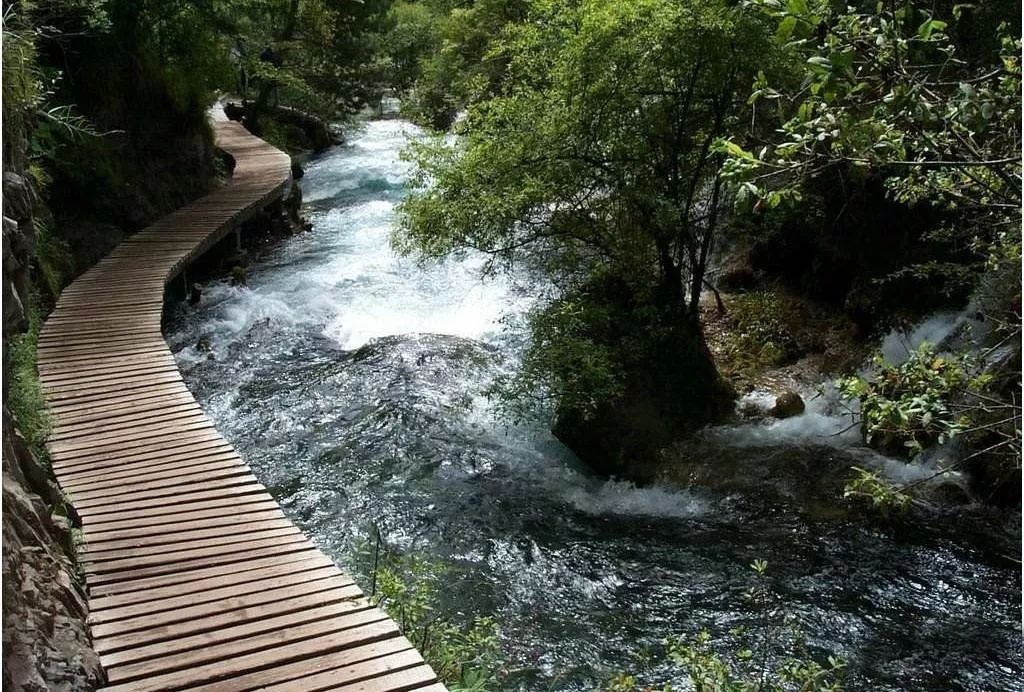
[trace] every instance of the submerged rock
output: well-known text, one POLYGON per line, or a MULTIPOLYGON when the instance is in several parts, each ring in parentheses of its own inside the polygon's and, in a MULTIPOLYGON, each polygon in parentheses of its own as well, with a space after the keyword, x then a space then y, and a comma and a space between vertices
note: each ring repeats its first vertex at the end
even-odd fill
POLYGON ((773 417, 782 419, 788 418, 802 414, 805 410, 805 404, 801 396, 797 393, 790 390, 781 394, 776 398, 774 407, 771 409, 770 413, 773 417))

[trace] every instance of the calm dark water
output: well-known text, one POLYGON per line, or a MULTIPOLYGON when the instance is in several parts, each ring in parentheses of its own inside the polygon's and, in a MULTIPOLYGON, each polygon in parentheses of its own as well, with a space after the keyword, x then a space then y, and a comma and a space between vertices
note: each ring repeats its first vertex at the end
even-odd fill
POLYGON ((513 426, 492 410, 482 392, 498 373, 515 367, 523 335, 513 326, 536 292, 511 280, 481 282, 477 257, 424 267, 395 257, 387 244, 407 170, 397 155, 412 127, 399 121, 376 122, 310 165, 302 184, 314 231, 275 248, 250 269, 250 286, 236 289, 216 280, 205 288, 199 309, 177 308, 167 332, 188 382, 207 411, 297 523, 330 555, 354 572, 366 571, 354 551, 378 526, 388 544, 452 562, 451 607, 460 612, 494 614, 501 624, 504 650, 515 673, 506 684, 513 690, 592 690, 614 671, 636 668, 630 653, 670 635, 707 629, 724 645, 730 628, 756 618, 743 594, 751 584, 750 562, 766 558, 772 583, 802 622, 812 651, 834 651, 848 660, 850 690, 1019 690, 1021 669, 1019 515, 999 517, 979 508, 922 510, 903 526, 883 529, 843 512, 836 494, 849 465, 869 465, 895 476, 913 477, 913 470, 859 448, 855 436, 827 436, 845 425, 821 399, 803 416, 771 426, 745 426, 714 431, 682 453, 710 463, 716 471, 692 489, 644 488, 593 477, 542 426, 513 426), (210 339, 212 356, 194 349, 201 337, 210 339))

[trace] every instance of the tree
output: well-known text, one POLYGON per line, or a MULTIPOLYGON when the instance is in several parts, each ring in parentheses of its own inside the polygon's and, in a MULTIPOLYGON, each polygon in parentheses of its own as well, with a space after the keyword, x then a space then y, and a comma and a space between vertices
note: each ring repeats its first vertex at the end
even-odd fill
POLYGON ((477 96, 495 93, 505 73, 506 62, 501 54, 488 52, 492 42, 507 24, 523 20, 529 3, 525 0, 435 0, 415 1, 403 0, 394 4, 389 17, 392 24, 383 42, 390 64, 387 70, 391 85, 402 93, 404 114, 423 125, 441 130, 449 128, 460 110, 477 96))
MULTIPOLYGON (((854 184, 867 178, 883 178, 894 200, 913 206, 929 207, 943 214, 944 223, 936 232, 946 243, 975 246, 978 264, 1012 260, 1020 254, 1021 165, 1020 32, 1003 23, 987 46, 971 46, 983 58, 967 57, 948 32, 951 24, 974 11, 970 5, 954 5, 948 18, 935 16, 932 3, 909 2, 881 3, 873 10, 837 9, 827 0, 755 0, 745 3, 751 11, 769 19, 776 24, 775 42, 794 67, 794 76, 783 82, 760 75, 754 84, 750 101, 780 123, 774 132, 723 143, 723 148, 730 156, 726 173, 739 186, 738 203, 747 210, 762 203, 772 207, 787 198, 799 197, 806 182, 831 172, 854 184)), ((935 265, 907 268, 925 274, 949 268, 935 265)))
MULTIPOLYGON (((859 399, 867 439, 889 452, 904 445, 916 455, 924 447, 957 436, 962 456, 942 471, 966 467, 973 472, 979 494, 1010 504, 1020 502, 1021 184, 1021 43, 1018 4, 996 2, 986 5, 887 1, 867 9, 840 7, 826 0, 750 0, 747 9, 774 22, 777 48, 795 68, 787 80, 758 75, 750 102, 779 123, 777 129, 723 142, 721 149, 729 154, 725 173, 738 188, 737 202, 743 210, 771 208, 787 200, 800 202, 806 189, 824 176, 835 177, 845 187, 881 180, 891 199, 934 221, 924 240, 945 250, 946 258, 911 261, 876 282, 911 281, 916 289, 937 285, 944 291, 973 292, 986 326, 975 336, 974 357, 939 357, 929 350, 917 351, 904 365, 884 365, 873 380, 853 377, 844 384, 847 395, 859 399), (979 26, 997 27, 986 34, 979 26)), ((861 471, 849 494, 907 504, 903 491, 922 484, 916 482, 894 492, 871 474, 861 471)))
POLYGON ((553 300, 533 316, 534 341, 521 376, 506 393, 521 397, 546 389, 558 402, 560 417, 594 421, 603 406, 655 387, 656 409, 671 410, 672 427, 700 424, 720 413, 724 392, 700 332, 698 305, 710 254, 724 219, 728 194, 718 173, 721 159, 713 144, 740 128, 747 87, 759 69, 772 70, 770 43, 760 18, 732 9, 731 3, 654 0, 626 3, 595 0, 580 3, 542 0, 532 3, 525 21, 509 24, 484 55, 508 66, 494 96, 482 89, 470 106, 456 146, 436 140, 411 149, 418 168, 414 191, 405 204, 398 247, 433 257, 470 250, 489 254, 493 271, 524 261, 539 269, 558 287, 553 300))
POLYGON ((246 126, 254 132, 261 131, 263 118, 273 99, 327 119, 347 115, 356 110, 373 90, 373 67, 381 48, 378 44, 391 0, 367 0, 360 2, 325 0, 265 0, 261 2, 225 3, 217 7, 216 16, 230 37, 239 72, 239 89, 247 103, 246 126), (255 98, 249 98, 249 86, 255 89, 255 98))

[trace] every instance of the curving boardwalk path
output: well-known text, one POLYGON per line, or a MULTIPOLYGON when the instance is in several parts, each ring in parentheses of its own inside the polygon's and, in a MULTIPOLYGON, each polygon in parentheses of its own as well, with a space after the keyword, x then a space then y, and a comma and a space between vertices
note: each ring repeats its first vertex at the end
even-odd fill
POLYGON ((315 690, 444 692, 433 672, 385 613, 369 605, 357 587, 289 521, 231 446, 220 436, 187 389, 161 333, 164 286, 201 253, 266 204, 281 197, 290 183, 289 157, 251 135, 236 123, 216 122, 217 145, 237 160, 229 185, 182 208, 135 235, 65 289, 39 336, 39 368, 54 427, 48 445, 57 479, 81 517, 83 534, 79 554, 89 592, 91 633, 112 690, 315 690))

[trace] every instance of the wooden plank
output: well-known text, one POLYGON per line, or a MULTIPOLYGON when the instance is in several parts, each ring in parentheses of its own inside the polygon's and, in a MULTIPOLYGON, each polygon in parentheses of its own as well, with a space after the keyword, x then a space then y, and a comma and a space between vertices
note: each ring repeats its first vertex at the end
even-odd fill
MULTIPOLYGON (((149 659, 168 659, 184 652, 207 650, 220 644, 248 639, 250 643, 242 649, 252 649, 255 636, 267 633, 287 632, 289 628, 317 621, 348 620, 355 614, 369 610, 369 605, 356 599, 303 609, 209 632, 166 640, 153 644, 126 649, 101 656, 101 664, 107 669, 149 659)), ((370 658, 406 648, 410 645, 402 638, 395 637, 378 643, 363 646, 375 648, 362 652, 370 658)), ((317 662, 311 659, 307 664, 296 665, 296 675, 316 668, 317 662)), ((247 684, 255 688, 259 682, 250 680, 247 684)), ((280 680, 282 671, 277 671, 280 680)))
POLYGON ((142 413, 162 410, 188 403, 194 403, 191 393, 181 385, 173 384, 144 392, 136 393, 121 400, 114 400, 107 402, 97 402, 81 405, 64 407, 60 409, 58 428, 111 421, 142 413))
POLYGON ((228 564, 246 560, 256 556, 273 555, 301 551, 313 546, 300 533, 296 536, 284 537, 263 541, 252 541, 211 549, 193 550, 193 557, 187 558, 182 554, 175 555, 172 563, 158 557, 138 558, 101 565, 102 569, 85 569, 87 581, 91 584, 105 584, 115 581, 121 581, 172 574, 180 571, 228 564))
POLYGON ((113 494, 122 494, 137 489, 150 489, 183 482, 193 482, 204 478, 211 479, 225 476, 251 472, 251 469, 232 453, 225 453, 224 457, 202 458, 193 462, 174 463, 155 471, 134 469, 125 473, 108 475, 96 478, 69 481, 61 485, 68 492, 80 496, 94 491, 113 494))
MULTIPOLYGON (((286 628, 211 645, 137 663, 107 668, 109 682, 115 683, 182 670, 220 660, 232 658, 271 648, 297 644, 305 640, 341 632, 385 621, 388 617, 376 608, 362 607, 342 617, 331 617, 309 623, 299 624, 290 623, 286 628)), ((383 641, 399 642, 393 648, 404 646, 400 638, 391 638, 383 641)))
POLYGON ((272 539, 287 538, 290 543, 296 535, 303 536, 297 527, 287 521, 281 526, 267 526, 260 528, 251 528, 243 533, 235 532, 222 532, 206 537, 190 537, 179 541, 163 543, 138 543, 130 540, 126 546, 112 547, 96 545, 80 553, 80 562, 86 570, 103 570, 113 563, 140 558, 153 559, 153 563, 157 564, 203 554, 207 548, 219 548, 221 552, 227 552, 237 544, 245 544, 245 548, 257 542, 285 543, 272 539))
POLYGON ((290 664, 280 664, 264 670, 259 670, 206 685, 190 688, 194 692, 242 692, 259 689, 269 684, 291 680, 316 671, 344 667, 392 653, 406 650, 411 647, 404 638, 395 637, 316 656, 290 664))
POLYGON ((100 369, 79 372, 69 371, 47 375, 41 378, 44 388, 51 388, 80 381, 86 378, 94 382, 123 378, 127 376, 136 377, 151 373, 160 373, 172 370, 177 370, 177 365, 173 358, 167 357, 156 357, 146 361, 142 361, 135 365, 126 367, 104 366, 100 369))
POLYGON ((93 456, 107 452, 125 450, 140 446, 147 446, 164 438, 214 428, 212 422, 201 414, 175 417, 168 421, 151 422, 139 424, 123 424, 120 432, 96 437, 79 437, 54 443, 51 452, 66 461, 79 456, 93 456))
POLYGON ((422 657, 413 648, 340 668, 336 668, 282 683, 266 686, 262 689, 267 692, 311 692, 315 690, 335 690, 339 689, 360 690, 407 690, 414 686, 436 682, 436 677, 430 669, 424 665, 422 657))
POLYGON ((196 404, 187 403, 165 409, 161 409, 151 412, 130 412, 120 417, 117 421, 106 424, 88 423, 77 427, 69 426, 58 428, 59 432, 51 433, 50 439, 53 443, 74 441, 80 443, 103 438, 121 429, 128 428, 138 429, 147 426, 155 427, 160 424, 174 421, 189 422, 205 417, 205 412, 196 404))
POLYGON ((282 516, 253 521, 242 521, 214 527, 195 528, 190 525, 158 534, 151 534, 140 537, 131 537, 116 539, 101 539, 91 535, 82 541, 80 553, 84 561, 89 561, 92 557, 126 549, 142 549, 173 550, 178 546, 187 542, 190 548, 196 546, 192 541, 237 539, 266 536, 266 532, 287 529, 298 529, 286 518, 282 516))
POLYGON ((125 492, 115 491, 85 491, 73 493, 73 499, 77 508, 94 510, 109 505, 119 505, 125 502, 127 495, 131 501, 142 507, 141 501, 156 501, 168 496, 183 498, 217 488, 227 488, 238 485, 259 484, 259 480, 246 469, 240 469, 224 474, 211 477, 203 476, 198 479, 169 485, 160 483, 144 488, 125 488, 125 492))
POLYGON ((197 448, 203 448, 224 442, 214 429, 203 428, 173 434, 156 436, 147 440, 133 442, 116 451, 103 450, 99 452, 62 454, 58 452, 53 454, 53 467, 60 472, 69 471, 82 467, 94 468, 98 465, 117 466, 132 461, 164 457, 170 454, 197 448))
POLYGON ((90 586, 90 603, 94 601, 114 597, 121 594, 134 593, 148 589, 155 589, 171 586, 187 588, 189 584, 209 577, 236 574, 248 574, 270 565, 287 564, 309 560, 322 554, 311 545, 305 550, 283 552, 279 554, 253 555, 250 559, 233 563, 203 568, 197 568, 185 571, 100 585, 90 586))
POLYGON ((223 679, 252 669, 280 663, 286 663, 316 654, 353 646, 358 643, 371 643, 396 636, 397 628, 389 621, 382 621, 274 648, 230 658, 180 671, 154 676, 123 685, 115 685, 104 689, 109 691, 120 690, 133 690, 137 692, 170 689, 223 679))
POLYGON ((182 381, 169 381, 144 388, 128 388, 118 391, 94 393, 92 396, 75 400, 56 401, 49 405, 53 415, 61 418, 128 410, 142 402, 160 398, 166 402, 171 397, 191 395, 182 381))
POLYGON ((303 585, 293 586, 236 596, 177 611, 172 618, 163 613, 139 617, 113 623, 100 624, 92 627, 96 651, 103 653, 125 648, 128 641, 133 645, 215 630, 227 626, 234 626, 280 614, 293 612, 315 605, 360 599, 362 593, 343 576, 339 576, 303 585))
POLYGON ((285 519, 285 515, 280 509, 272 508, 264 510, 250 511, 203 519, 197 519, 187 522, 181 522, 153 527, 138 527, 101 531, 91 530, 83 539, 83 545, 101 544, 107 541, 134 539, 151 540, 172 533, 185 530, 208 530, 224 528, 228 529, 239 524, 285 519))
POLYGON ((223 449, 218 447, 211 450, 177 456, 173 455, 135 465, 129 464, 123 465, 111 470, 98 470, 92 473, 68 475, 61 485, 69 491, 108 487, 130 482, 147 482, 207 470, 214 471, 219 469, 241 467, 250 468, 223 442, 223 449))
POLYGON ((204 502, 201 507, 187 507, 177 512, 170 511, 151 514, 137 513, 133 516, 101 518, 84 522, 86 531, 102 532, 130 528, 165 527, 169 525, 176 525, 186 522, 217 517, 232 516, 244 511, 261 511, 269 509, 277 509, 277 505, 269 495, 240 498, 228 498, 223 502, 204 502))
POLYGON ((198 415, 179 416, 167 421, 150 422, 139 424, 125 424, 121 426, 121 431, 101 436, 85 437, 78 437, 54 443, 52 449, 53 454, 67 460, 80 456, 92 456, 106 452, 130 449, 136 446, 146 446, 163 438, 213 428, 213 423, 200 412, 198 415))
POLYGON ((157 497, 141 499, 123 500, 95 505, 91 503, 82 503, 75 507, 84 518, 94 519, 106 515, 116 515, 123 517, 150 514, 159 514, 169 511, 179 511, 189 505, 202 505, 207 502, 233 502, 238 495, 252 495, 267 496, 266 489, 253 478, 241 485, 225 484, 222 488, 216 485, 210 486, 206 489, 192 490, 174 495, 161 494, 157 497))
POLYGON ((337 584, 348 586, 352 583, 350 579, 341 573, 334 565, 309 570, 282 573, 262 578, 256 577, 222 587, 121 606, 99 611, 90 611, 89 624, 94 625, 151 616, 161 612, 174 611, 165 615, 162 622, 174 622, 178 616, 177 611, 200 606, 209 603, 221 604, 227 599, 277 589, 296 587, 309 584, 315 590, 319 590, 315 583, 331 579, 337 584))
POLYGON ((317 551, 314 555, 297 560, 273 563, 268 565, 240 572, 227 573, 166 586, 150 586, 143 589, 92 599, 89 603, 90 613, 94 615, 136 604, 157 601, 199 592, 206 592, 238 584, 244 584, 279 575, 301 574, 325 568, 333 568, 336 574, 340 572, 331 560, 317 551))

